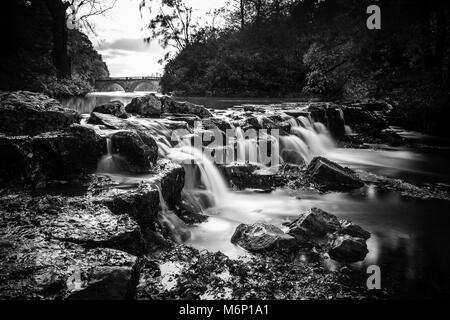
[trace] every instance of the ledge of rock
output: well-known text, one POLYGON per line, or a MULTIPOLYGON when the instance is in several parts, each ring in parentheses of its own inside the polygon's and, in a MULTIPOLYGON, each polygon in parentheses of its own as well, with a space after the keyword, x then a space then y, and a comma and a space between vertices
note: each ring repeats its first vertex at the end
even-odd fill
POLYGON ((45 132, 61 130, 68 127, 72 124, 80 122, 81 116, 78 112, 68 109, 62 108, 59 102, 42 94, 24 91, 8 92, 0 94, 0 133, 4 133, 8 135, 35 135, 45 132))
POLYGON ((232 164, 217 166, 221 171, 231 187, 234 187, 238 189, 244 189, 248 188, 253 189, 263 189, 265 190, 272 189, 280 184, 281 178, 280 176, 276 174, 266 170, 260 170, 258 166, 247 163, 230 163, 232 164))
POLYGON ((160 197, 157 187, 161 188, 161 193, 169 208, 174 209, 181 203, 181 192, 184 186, 184 169, 179 165, 167 160, 159 160, 153 171, 154 175, 135 188, 131 189, 112 189, 103 194, 99 197, 104 204, 113 212, 117 214, 127 214, 133 217, 142 227, 153 226, 160 208, 160 197))
POLYGON ((238 245, 247 250, 253 252, 279 251, 294 248, 296 245, 296 239, 290 235, 284 233, 282 230, 275 226, 263 223, 256 223, 251 225, 240 224, 236 229, 231 239, 231 243, 238 245))
POLYGON ((92 203, 84 197, 67 198, 54 196, 34 197, 23 194, 14 194, 0 198, 0 223, 2 227, 0 231, 0 258, 2 262, 0 273, 0 299, 129 299, 133 297, 138 273, 138 258, 128 252, 142 255, 144 246, 139 226, 127 216, 118 216, 111 213, 106 207, 92 203))
POLYGON ((10 136, 0 136, 0 148, 1 154, 5 156, 0 159, 0 180, 2 183, 16 181, 32 184, 39 183, 47 179, 66 179, 84 173, 89 173, 95 171, 97 166, 98 161, 101 157, 104 143, 94 130, 78 125, 73 125, 64 131, 52 132, 44 133, 33 137, 19 136, 14 137, 10 136))
POLYGON ((365 185, 360 178, 351 169, 343 167, 336 163, 322 157, 316 157, 311 161, 306 170, 306 174, 309 180, 315 184, 319 189, 326 190, 344 190, 361 188, 365 185))

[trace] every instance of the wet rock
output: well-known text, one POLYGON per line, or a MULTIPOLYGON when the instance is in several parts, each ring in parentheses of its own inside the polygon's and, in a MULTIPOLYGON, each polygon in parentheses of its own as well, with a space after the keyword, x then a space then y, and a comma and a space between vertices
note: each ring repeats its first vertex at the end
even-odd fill
POLYGON ((8 135, 34 135, 46 132, 61 130, 68 127, 72 124, 79 123, 81 119, 81 115, 77 111, 62 108, 59 102, 42 94, 24 91, 8 92, 0 94, 0 133, 4 133, 8 135))
POLYGON ((301 243, 312 243, 328 241, 327 234, 336 232, 342 228, 337 217, 322 210, 317 208, 312 208, 303 214, 289 225, 289 229, 288 234, 296 238, 297 241, 301 243))
POLYGON ((0 149, 5 156, 0 159, 0 178, 2 182, 8 182, 15 181, 33 184, 49 179, 65 179, 73 177, 80 174, 92 172, 96 170, 97 164, 102 154, 103 142, 101 138, 91 129, 78 125, 73 125, 64 131, 44 133, 33 137, 14 137, 0 136, 0 149))
POLYGON ((232 129, 232 127, 229 122, 226 121, 220 118, 216 118, 215 117, 211 118, 203 119, 202 122, 204 129, 209 130, 214 129, 218 129, 224 132, 225 132, 230 129, 232 129))
POLYGON ((208 118, 213 117, 212 113, 203 106, 194 104, 189 102, 184 102, 176 101, 171 98, 166 96, 161 98, 162 106, 163 113, 187 114, 191 115, 195 115, 201 118, 208 118))
POLYGON ((290 249, 296 246, 295 238, 286 234, 280 229, 272 225, 261 223, 256 223, 252 225, 240 224, 236 229, 231 239, 231 243, 238 245, 251 252, 260 252, 290 249))
POLYGON ((346 220, 342 220, 340 221, 341 225, 341 228, 340 233, 346 235, 353 236, 351 237, 361 238, 366 240, 370 238, 371 234, 358 225, 346 220))
POLYGON ((123 122, 123 120, 113 115, 106 114, 102 113, 92 112, 88 120, 87 121, 88 124, 96 125, 100 125, 110 129, 118 130, 119 129, 125 129, 127 128, 126 123, 123 122))
POLYGON ((333 242, 331 248, 328 252, 331 258, 337 261, 351 263, 359 261, 364 260, 368 252, 366 243, 364 239, 356 238, 346 235, 337 237, 333 242))
POLYGON ((129 216, 112 214, 106 207, 92 202, 84 196, 70 198, 58 196, 29 196, 25 194, 11 194, 0 198, 0 238, 9 245, 0 245, 0 257, 2 264, 0 271, 0 299, 132 299, 136 279, 138 275, 138 259, 129 253, 142 254, 145 247, 139 227, 129 216))
POLYGON ((0 299, 14 300, 33 299, 59 300, 64 299, 87 300, 120 300, 133 298, 138 277, 138 259, 134 256, 121 251, 103 248, 87 250, 76 244, 52 240, 19 238, 7 251, 0 248, 0 254, 2 258, 2 267, 0 271, 0 299))
POLYGON ((272 172, 265 170, 259 170, 259 167, 255 165, 247 163, 231 163, 231 164, 219 166, 219 168, 222 172, 224 176, 229 182, 230 186, 235 187, 238 189, 244 189, 248 188, 255 189, 271 189, 279 184, 279 176, 272 172))
POLYGON ((345 136, 345 125, 344 114, 341 107, 333 104, 324 104, 322 105, 313 105, 307 109, 309 110, 311 116, 314 121, 323 123, 334 137, 340 139, 345 136))
POLYGON ((317 185, 318 188, 324 190, 344 190, 360 188, 364 186, 364 184, 351 169, 343 167, 334 162, 322 157, 315 157, 310 163, 307 168, 306 173, 311 182, 317 185))
POLYGON ((167 205, 170 209, 174 209, 181 204, 181 193, 184 186, 184 169, 179 165, 167 160, 160 160, 152 171, 153 175, 146 179, 145 183, 142 183, 135 188, 131 189, 111 189, 102 195, 101 200, 111 211, 117 214, 127 214, 133 217, 143 227, 152 226, 160 209, 160 198, 157 185, 160 189, 163 197, 167 205))
POLYGON ((138 133, 131 131, 121 131, 113 134, 111 137, 113 152, 123 157, 125 161, 121 161, 119 165, 124 171, 135 173, 142 173, 149 172, 153 165, 156 163, 158 155, 158 148, 153 138, 143 133, 138 133))
POLYGON ((154 94, 150 94, 145 96, 141 97, 134 98, 125 108, 126 112, 139 115, 145 117, 160 117, 163 112, 162 109, 162 104, 160 99, 154 94))
POLYGON ((404 144, 405 141, 398 133, 391 129, 383 129, 380 134, 380 138, 388 144, 392 146, 399 146, 403 144, 404 144))
POLYGON ((152 227, 158 213, 160 200, 158 190, 150 185, 148 184, 140 184, 137 188, 129 190, 115 189, 108 190, 99 201, 103 202, 114 214, 127 214, 134 218, 142 227, 152 227))
POLYGON ((93 112, 98 113, 104 114, 108 114, 124 119, 128 118, 128 114, 126 113, 124 105, 121 101, 112 101, 105 104, 97 106, 93 109, 93 112))

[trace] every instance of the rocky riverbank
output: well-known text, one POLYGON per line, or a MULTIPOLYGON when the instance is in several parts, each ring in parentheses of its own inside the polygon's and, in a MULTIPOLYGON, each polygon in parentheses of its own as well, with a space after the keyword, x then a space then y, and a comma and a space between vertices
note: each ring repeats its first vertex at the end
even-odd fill
MULTIPOLYGON (((406 142, 395 133, 386 131, 391 105, 381 101, 368 101, 339 106, 327 103, 291 104, 264 107, 247 105, 223 112, 209 110, 199 105, 151 95, 135 99, 127 107, 117 101, 96 107, 88 118, 60 106, 59 102, 41 94, 26 92, 12 92, 0 94, 0 224, 0 299, 297 299, 383 298, 390 294, 383 291, 369 292, 365 287, 364 275, 360 274, 360 282, 349 276, 348 264, 363 260, 368 251, 366 241, 370 236, 370 231, 316 208, 300 213, 297 219, 280 226, 259 223, 239 226, 230 241, 252 253, 251 258, 231 259, 221 253, 201 252, 181 243, 190 236, 183 226, 207 220, 198 202, 192 201, 183 190, 187 178, 184 166, 166 157, 164 144, 175 130, 184 130, 189 141, 210 131, 225 133, 230 128, 278 130, 281 136, 288 136, 295 124, 292 119, 305 116, 325 124, 331 134, 345 144, 358 144, 379 141, 393 145, 406 142), (132 183, 122 184, 99 172, 103 169, 112 172, 124 172, 135 177, 132 183), (331 258, 342 263, 342 268, 333 271, 325 270, 318 261, 331 258), (345 134, 347 124, 359 131, 351 136, 345 134), (316 257, 305 262, 304 255, 316 257), (104 164, 115 164, 105 169, 104 164)), ((237 189, 249 188, 267 192, 279 187, 293 190, 346 191, 361 188, 368 181, 407 192, 414 197, 448 197, 445 191, 425 191, 419 187, 397 183, 346 168, 325 158, 315 157, 307 162, 292 149, 277 171, 268 171, 252 164, 235 162, 218 166, 230 187, 237 189)))

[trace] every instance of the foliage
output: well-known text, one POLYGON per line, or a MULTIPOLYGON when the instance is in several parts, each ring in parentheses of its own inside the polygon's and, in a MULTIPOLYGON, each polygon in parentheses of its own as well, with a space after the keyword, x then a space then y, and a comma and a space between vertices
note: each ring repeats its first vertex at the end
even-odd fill
POLYGON ((91 86, 96 78, 107 76, 109 73, 106 65, 102 60, 101 56, 96 52, 87 36, 77 30, 70 30, 68 34, 68 50, 72 56, 72 79, 57 80, 57 73, 52 61, 52 37, 51 32, 52 22, 50 14, 44 5, 39 2, 31 4, 27 2, 16 1, 9 3, 10 7, 1 12, 1 27, 2 37, 8 46, 8 50, 1 50, 0 55, 0 90, 25 90, 41 92, 45 92, 53 96, 85 94, 91 90, 91 86))

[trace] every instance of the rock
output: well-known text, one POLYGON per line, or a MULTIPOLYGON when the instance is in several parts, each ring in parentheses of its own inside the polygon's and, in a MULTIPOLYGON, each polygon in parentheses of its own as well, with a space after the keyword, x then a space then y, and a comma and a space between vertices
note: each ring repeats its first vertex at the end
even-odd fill
POLYGON ((265 170, 259 170, 257 166, 252 164, 246 163, 232 163, 225 165, 219 166, 219 168, 232 187, 235 187, 239 189, 244 189, 248 188, 255 189, 271 189, 278 185, 279 180, 277 175, 275 173, 265 170))
POLYGON ((160 117, 163 112, 162 109, 162 104, 160 99, 154 94, 150 94, 145 96, 132 99, 131 103, 125 107, 126 112, 143 116, 144 117, 160 117))
POLYGON ((93 112, 97 113, 108 114, 124 119, 128 118, 128 114, 126 113, 124 105, 121 101, 117 101, 115 100, 102 105, 96 106, 93 110, 93 112))
POLYGON ((113 115, 106 114, 102 113, 92 112, 88 120, 87 121, 88 124, 96 125, 100 125, 104 126, 109 129, 119 130, 120 129, 126 129, 126 123, 121 119, 113 115))
POLYGON ((332 104, 323 104, 321 105, 313 105, 310 107, 308 109, 312 118, 315 122, 320 122, 324 124, 335 138, 340 139, 345 136, 345 125, 344 114, 340 106, 332 104))
POLYGON ((116 189, 108 190, 102 197, 102 201, 110 210, 116 214, 127 214, 133 217, 141 226, 145 227, 152 226, 159 211, 160 198, 158 190, 156 186, 160 187, 162 195, 167 205, 170 209, 174 209, 181 204, 181 193, 184 186, 184 171, 183 167, 167 160, 159 160, 157 164, 152 171, 154 173, 152 177, 147 179, 145 183, 142 183, 134 189, 116 189))
POLYGON ((358 225, 356 225, 349 221, 345 220, 340 220, 341 228, 340 233, 346 235, 353 236, 351 237, 361 238, 366 240, 370 238, 371 234, 367 231, 362 228, 358 225))
POLYGON ((333 233, 341 229, 340 223, 337 217, 322 210, 317 208, 312 208, 303 214, 289 225, 289 229, 288 234, 296 238, 297 241, 301 243, 315 243, 329 240, 326 236, 330 233, 333 233))
POLYGON ((163 113, 185 114, 188 115, 195 115, 201 118, 208 118, 213 117, 212 113, 203 106, 194 104, 189 102, 184 102, 176 101, 169 97, 166 96, 161 98, 163 113))
POLYGON ((134 256, 121 251, 103 248, 88 250, 76 244, 50 240, 21 238, 14 242, 13 247, 6 250, 1 249, 2 265, 0 272, 0 300, 27 300, 34 299, 59 300, 64 299, 87 300, 121 300, 133 298, 136 280, 139 276, 138 268, 138 259, 134 256))
POLYGON ((215 117, 211 118, 203 119, 202 122, 203 128, 206 130, 211 130, 218 129, 226 133, 227 130, 232 129, 232 127, 229 122, 226 121, 220 118, 216 118, 215 117))
POLYGON ((46 132, 61 130, 67 128, 72 124, 79 123, 81 119, 81 115, 77 111, 62 108, 59 102, 42 94, 24 91, 8 92, 0 94, 0 133, 4 133, 8 135, 34 135, 46 132))
POLYGON ((331 258, 337 261, 351 263, 364 260, 368 252, 366 243, 364 239, 356 238, 346 235, 337 237, 333 242, 331 248, 328 252, 331 258))
POLYGON ((156 162, 158 157, 158 148, 153 138, 142 133, 139 134, 132 131, 121 131, 113 134, 111 137, 112 148, 114 153, 123 157, 125 161, 120 161, 119 167, 128 172, 137 173, 142 173, 149 172, 152 167, 156 162))
POLYGON ((232 244, 238 245, 247 250, 253 252, 277 251, 280 250, 290 249, 296 246, 295 238, 286 234, 280 229, 272 225, 261 223, 256 223, 252 225, 240 224, 236 229, 231 239, 232 244))
POLYGON ((403 144, 404 144, 405 141, 398 133, 391 129, 383 129, 380 134, 380 138, 388 144, 392 146, 399 146, 403 144))
POLYGON ((33 197, 23 194, 11 194, 0 199, 0 238, 9 244, 0 246, 0 257, 2 264, 0 271, 0 299, 129 299, 133 297, 135 282, 138 275, 138 258, 124 251, 143 254, 144 245, 139 226, 126 215, 119 216, 113 214, 103 205, 93 203, 85 196, 69 198, 56 196, 41 196, 33 197))
POLYGON ((63 180, 69 178, 85 173, 90 173, 96 170, 98 161, 102 155, 103 143, 102 139, 92 129, 78 125, 73 125, 64 131, 44 133, 33 137, 16 137, 0 136, 0 150, 3 156, 0 160, 0 182, 7 182, 15 181, 33 184, 49 179, 63 180))
POLYGON ((351 169, 343 167, 334 162, 322 157, 315 157, 310 163, 307 168, 306 173, 310 180, 317 185, 320 189, 329 190, 344 190, 360 188, 364 186, 364 184, 351 169))

